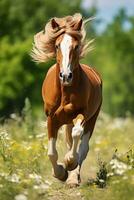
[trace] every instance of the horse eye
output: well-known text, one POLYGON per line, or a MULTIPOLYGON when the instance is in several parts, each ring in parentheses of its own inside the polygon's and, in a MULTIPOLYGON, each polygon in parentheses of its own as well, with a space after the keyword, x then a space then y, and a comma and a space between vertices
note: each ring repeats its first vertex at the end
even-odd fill
POLYGON ((76 45, 75 48, 76 51, 79 47, 79 45, 76 45))
POLYGON ((60 45, 57 45, 55 47, 57 51, 60 47, 60 45))

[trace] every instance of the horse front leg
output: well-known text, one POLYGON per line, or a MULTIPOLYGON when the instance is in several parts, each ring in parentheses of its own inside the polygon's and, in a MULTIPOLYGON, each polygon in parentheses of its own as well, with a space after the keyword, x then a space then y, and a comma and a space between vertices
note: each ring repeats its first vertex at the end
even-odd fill
POLYGON ((67 184, 71 187, 73 187, 78 186, 81 181, 80 176, 80 172, 83 161, 85 160, 89 150, 89 140, 93 132, 95 124, 100 108, 98 108, 98 109, 93 117, 88 121, 86 123, 84 126, 84 134, 82 136, 81 141, 78 152, 79 157, 78 160, 78 164, 77 168, 70 172, 69 176, 67 180, 67 184))
POLYGON ((69 152, 65 155, 64 162, 67 170, 71 171, 72 170, 76 168, 78 164, 78 157, 77 148, 79 140, 83 133, 83 128, 81 124, 81 121, 82 123, 84 117, 82 116, 84 115, 78 115, 76 119, 74 121, 74 127, 72 129, 72 144, 69 152))
POLYGON ((72 171, 71 171, 67 180, 67 184, 71 187, 75 187, 78 186, 81 181, 80 176, 80 172, 82 164, 86 157, 89 150, 89 144, 90 132, 89 132, 85 134, 83 134, 81 142, 79 147, 78 156, 79 154, 78 162, 78 166, 72 171))
POLYGON ((48 155, 50 160, 52 164, 53 170, 53 176, 57 178, 62 181, 65 181, 67 179, 68 175, 68 174, 63 165, 57 163, 58 159, 58 154, 56 148, 57 133, 59 128, 59 125, 56 119, 54 118, 48 117, 48 140, 49 138, 48 145, 48 155))

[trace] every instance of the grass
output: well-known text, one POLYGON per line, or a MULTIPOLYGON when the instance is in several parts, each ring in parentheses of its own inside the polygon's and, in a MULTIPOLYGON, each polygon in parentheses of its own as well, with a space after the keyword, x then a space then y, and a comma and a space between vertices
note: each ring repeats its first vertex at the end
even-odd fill
MULTIPOLYGON (((80 187, 71 189, 67 187, 67 185, 53 178, 51 174, 51 166, 47 156, 47 135, 46 122, 43 117, 33 118, 29 102, 27 101, 22 113, 22 117, 12 114, 9 119, 0 125, 0 200, 44 200, 50 199, 51 200, 86 200, 90 199, 95 200, 101 199, 106 200, 132 200, 134 196, 134 153, 133 149, 134 131, 134 119, 128 117, 124 119, 120 118, 113 118, 103 113, 101 113, 97 122, 95 130, 90 142, 90 151, 87 158, 82 167, 81 175, 82 181, 80 187)), ((61 162, 66 151, 64 136, 64 128, 60 130, 59 139, 57 143, 60 159, 61 162)))

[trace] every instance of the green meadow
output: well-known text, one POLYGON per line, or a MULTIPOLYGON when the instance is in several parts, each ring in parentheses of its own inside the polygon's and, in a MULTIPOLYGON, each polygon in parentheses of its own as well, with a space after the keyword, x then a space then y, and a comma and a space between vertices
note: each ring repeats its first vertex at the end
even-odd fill
MULTIPOLYGON (((134 196, 134 156, 133 141, 134 119, 129 116, 125 118, 113 118, 104 113, 100 113, 93 135, 90 141, 90 151, 82 167, 81 174, 82 182, 78 188, 70 188, 64 183, 59 181, 52 176, 51 165, 47 156, 47 134, 46 121, 44 116, 38 116, 38 118, 33 118, 33 116, 28 103, 27 103, 23 111, 22 117, 14 113, 0 126, 0 200, 44 200, 48 199, 53 200, 73 199, 86 200, 90 199, 95 200, 101 198, 104 200, 132 200, 134 196)), ((66 144, 64 134, 64 126, 59 131, 59 137, 57 142, 57 146, 59 154, 59 161, 62 162, 66 151, 66 144)))

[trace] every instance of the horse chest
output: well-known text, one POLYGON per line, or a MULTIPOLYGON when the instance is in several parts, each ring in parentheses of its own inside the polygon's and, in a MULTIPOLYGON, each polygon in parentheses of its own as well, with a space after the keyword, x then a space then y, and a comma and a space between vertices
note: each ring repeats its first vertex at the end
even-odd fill
POLYGON ((79 98, 78 94, 72 94, 68 96, 64 96, 61 100, 61 105, 62 105, 65 112, 67 113, 74 112, 74 111, 79 109, 81 106, 80 98, 79 98))

